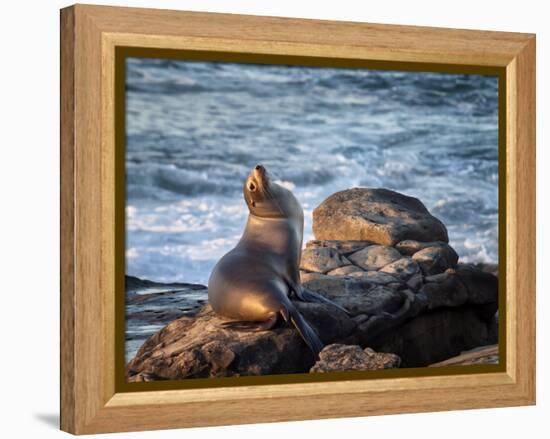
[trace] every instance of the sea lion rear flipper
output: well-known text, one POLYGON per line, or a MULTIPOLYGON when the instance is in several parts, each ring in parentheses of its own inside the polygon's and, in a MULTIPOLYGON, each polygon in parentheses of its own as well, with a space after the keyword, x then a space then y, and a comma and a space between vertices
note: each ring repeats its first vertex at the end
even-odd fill
POLYGON ((315 355, 317 360, 319 357, 319 353, 323 348, 324 346, 316 333, 299 312, 291 303, 285 308, 283 308, 280 312, 284 319, 288 322, 290 321, 295 327, 300 335, 315 355))
POLYGON ((320 294, 307 289, 302 286, 297 288, 293 288, 298 299, 304 302, 320 303, 329 304, 335 307, 344 312, 348 315, 350 315, 349 311, 340 305, 329 299, 325 297, 320 294))

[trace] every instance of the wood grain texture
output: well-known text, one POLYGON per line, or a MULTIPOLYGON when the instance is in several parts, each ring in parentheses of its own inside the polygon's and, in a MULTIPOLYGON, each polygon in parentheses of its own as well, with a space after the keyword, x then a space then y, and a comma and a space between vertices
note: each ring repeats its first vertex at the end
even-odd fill
POLYGON ((109 354, 102 346, 106 336, 104 323, 105 311, 103 305, 101 283, 102 276, 101 265, 102 252, 101 243, 101 189, 102 185, 101 162, 101 136, 102 128, 100 115, 101 107, 101 57, 100 36, 90 17, 79 12, 78 7, 75 11, 76 38, 75 53, 76 64, 75 77, 76 110, 75 181, 76 192, 75 201, 75 241, 76 263, 75 277, 76 297, 76 339, 75 343, 76 361, 76 405, 77 415, 75 421, 77 431, 96 417, 97 413, 105 402, 103 379, 105 372, 103 366, 109 354))
POLYGON ((510 185, 508 189, 515 192, 515 217, 510 217, 512 234, 515 238, 513 245, 509 250, 511 264, 515 264, 515 272, 510 289, 513 293, 516 329, 515 338, 516 344, 514 353, 516 378, 525 393, 535 400, 535 378, 536 356, 535 350, 536 322, 535 304, 536 300, 536 178, 536 136, 535 124, 536 87, 535 38, 530 38, 515 59, 513 64, 514 74, 510 79, 515 82, 515 93, 516 101, 512 103, 516 110, 511 124, 515 125, 511 148, 515 149, 515 161, 509 164, 510 174, 516 173, 513 179, 514 186, 510 185))
POLYGON ((533 404, 535 396, 535 98, 535 43, 533 35, 294 19, 88 6, 78 5, 61 11, 61 82, 61 239, 61 429, 77 434, 88 433, 383 414, 533 404), (114 108, 114 51, 120 46, 311 56, 417 63, 464 64, 506 68, 506 145, 507 317, 506 373, 387 379, 273 385, 128 393, 115 393, 114 376, 115 281, 114 264, 115 217, 114 164, 115 149, 114 108))
POLYGON ((101 193, 102 206, 101 211, 101 246, 102 250, 101 259, 101 286, 103 309, 103 350, 109 354, 104 356, 103 368, 105 372, 103 376, 103 400, 105 404, 115 392, 115 362, 111 353, 115 353, 115 303, 114 296, 115 274, 115 234, 114 217, 116 200, 112 193, 115 186, 115 146, 114 105, 114 65, 115 55, 113 45, 103 45, 101 56, 101 122, 102 126, 101 139, 101 174, 102 178, 101 193))
POLYGON ((75 70, 74 47, 75 43, 74 14, 74 9, 66 9, 61 12, 61 27, 60 80, 60 143, 60 186, 61 190, 60 197, 61 244, 60 253, 61 282, 60 287, 60 341, 61 345, 60 356, 60 382, 61 428, 66 431, 74 431, 75 405, 75 315, 74 261, 75 257, 74 244, 75 233, 74 226, 74 199, 75 195, 74 178, 74 158, 75 146, 74 125, 75 117, 74 94, 74 76, 75 70))
POLYGON ((145 35, 151 44, 162 43, 167 40, 185 37, 199 42, 205 39, 217 46, 217 50, 241 51, 244 46, 255 45, 254 51, 265 53, 286 53, 290 49, 311 56, 321 53, 325 56, 391 60, 502 66, 506 66, 523 45, 526 38, 525 34, 425 27, 403 26, 272 17, 173 11, 168 10, 87 6, 78 5, 106 33, 126 34, 130 39, 145 35))

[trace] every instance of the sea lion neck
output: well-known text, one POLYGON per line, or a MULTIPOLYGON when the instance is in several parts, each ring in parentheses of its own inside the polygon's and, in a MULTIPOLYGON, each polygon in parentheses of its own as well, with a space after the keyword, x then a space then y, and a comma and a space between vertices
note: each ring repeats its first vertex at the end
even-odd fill
POLYGON ((285 216, 260 216, 250 212, 249 213, 247 224, 247 227, 249 223, 252 226, 261 226, 264 222, 276 223, 278 222, 285 223, 289 221, 289 218, 285 216))
MULTIPOLYGON (((268 218, 260 217, 250 214, 248 218, 240 244, 249 248, 260 249, 271 249, 272 253, 283 254, 288 253, 289 249, 289 243, 291 235, 295 235, 297 232, 292 220, 286 217, 276 218, 272 217, 268 218)), ((301 236, 301 229, 299 233, 301 236)))

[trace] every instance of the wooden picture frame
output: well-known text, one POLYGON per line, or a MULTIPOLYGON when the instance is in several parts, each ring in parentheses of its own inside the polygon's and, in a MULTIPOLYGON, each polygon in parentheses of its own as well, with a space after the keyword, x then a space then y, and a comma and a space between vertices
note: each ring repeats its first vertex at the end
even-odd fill
POLYGON ((523 405, 535 404, 535 35, 527 34, 418 27, 96 6, 78 5, 61 10, 61 430, 76 434, 247 423, 523 405), (116 338, 117 328, 117 289, 121 286, 116 271, 115 241, 124 230, 117 219, 116 178, 116 125, 116 52, 121 48, 154 48, 158 50, 223 54, 230 59, 235 54, 253 54, 267 57, 295 57, 321 63, 356 63, 372 67, 388 65, 419 71, 427 65, 438 71, 492 71, 502 79, 500 102, 504 103, 500 133, 504 140, 500 158, 503 168, 504 212, 500 212, 499 226, 505 231, 505 247, 500 249, 505 265, 501 282, 505 312, 500 351, 504 366, 489 372, 460 373, 448 368, 437 374, 345 379, 332 382, 291 382, 272 384, 133 391, 122 391, 117 382, 116 338))

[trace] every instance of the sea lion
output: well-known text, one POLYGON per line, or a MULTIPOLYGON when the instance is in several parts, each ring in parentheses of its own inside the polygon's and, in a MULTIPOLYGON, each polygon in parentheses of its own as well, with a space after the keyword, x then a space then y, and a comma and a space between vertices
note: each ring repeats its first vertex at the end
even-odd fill
POLYGON ((305 301, 330 303, 341 308, 324 297, 303 289, 300 283, 299 272, 303 234, 303 211, 298 201, 291 191, 272 181, 266 169, 261 165, 256 165, 246 179, 243 189, 244 197, 249 210, 249 215, 243 235, 237 245, 220 259, 213 269, 208 284, 208 298, 213 309, 217 314, 237 320, 233 326, 244 329, 251 326, 257 330, 265 330, 273 328, 281 315, 286 322, 291 322, 316 356, 323 347, 321 340, 290 300, 291 293, 295 298, 305 301))

